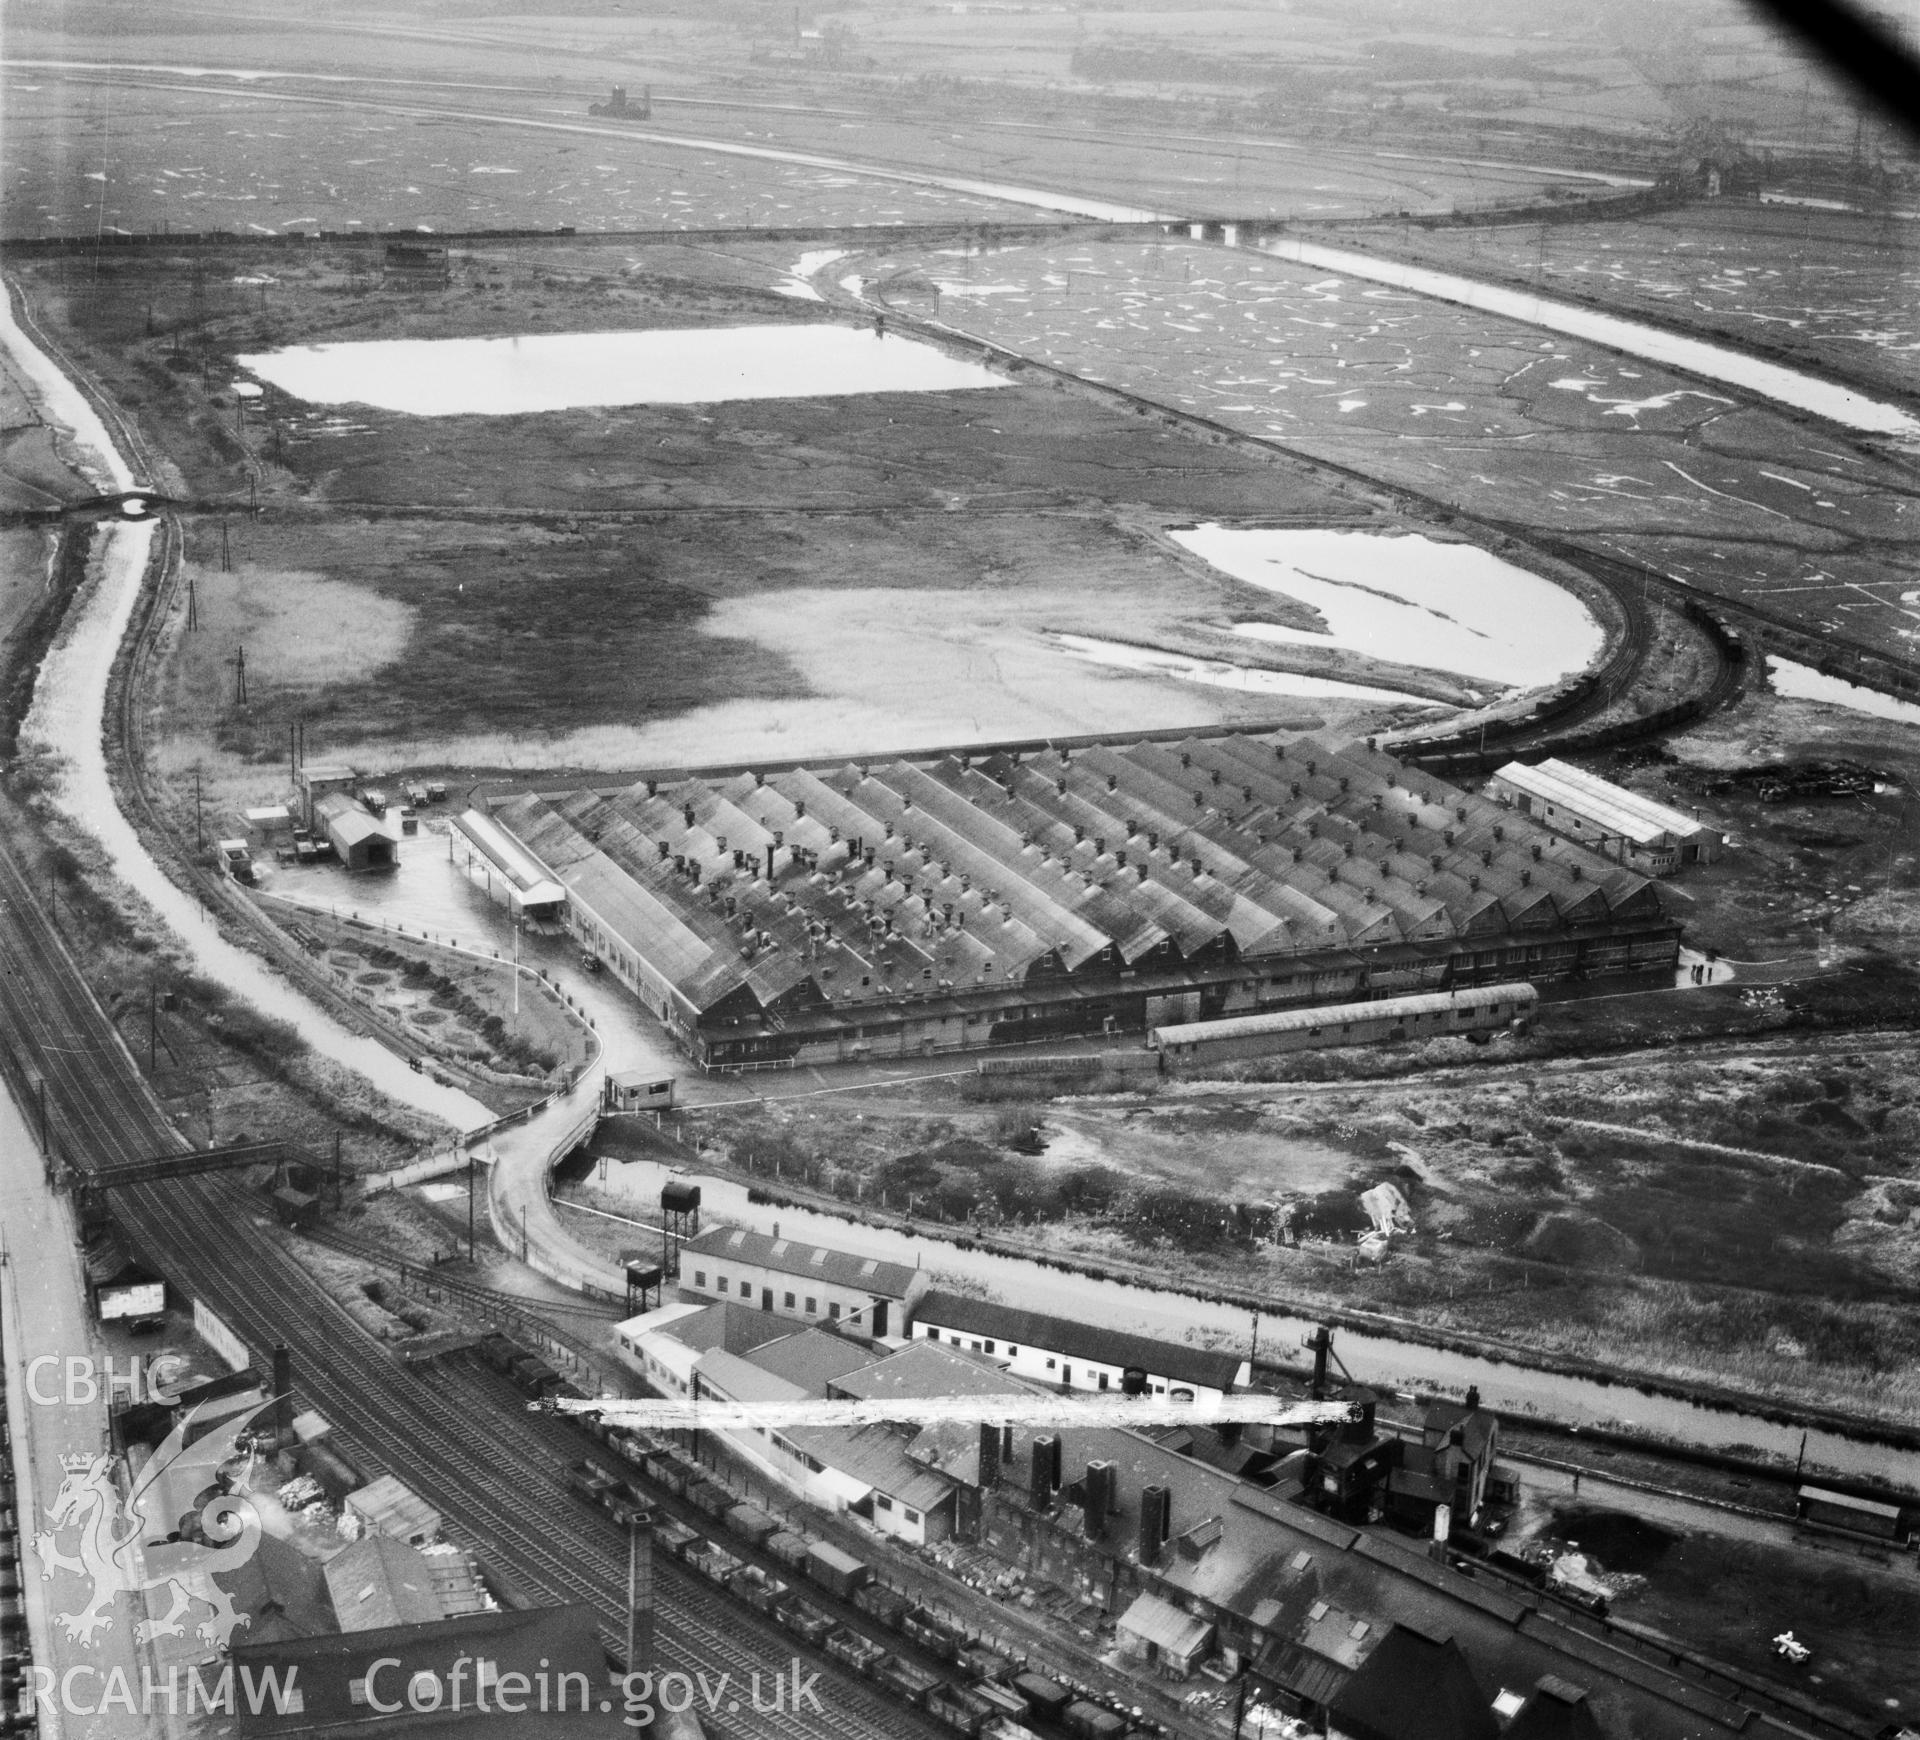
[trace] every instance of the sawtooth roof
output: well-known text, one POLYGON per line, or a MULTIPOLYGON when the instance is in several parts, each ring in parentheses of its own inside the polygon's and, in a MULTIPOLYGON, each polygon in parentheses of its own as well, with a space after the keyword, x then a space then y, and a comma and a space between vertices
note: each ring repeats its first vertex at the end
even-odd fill
POLYGON ((1647 881, 1506 808, 1355 744, 1336 749, 1316 738, 1227 733, 1171 743, 1098 744, 1072 751, 940 755, 638 782, 621 790, 510 797, 490 812, 500 829, 700 1016, 743 993, 762 1009, 843 1009, 1021 984, 1032 975, 1074 976, 1413 943, 1659 912, 1647 881))

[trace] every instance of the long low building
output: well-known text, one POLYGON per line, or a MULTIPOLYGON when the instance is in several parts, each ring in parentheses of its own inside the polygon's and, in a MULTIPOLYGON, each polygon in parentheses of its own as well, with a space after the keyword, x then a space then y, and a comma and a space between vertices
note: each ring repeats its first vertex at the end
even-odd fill
POLYGON ((1212 1403, 1246 1387, 1252 1374, 1249 1362, 1237 1354, 1217 1352, 1008 1306, 937 1289, 928 1291, 914 1304, 912 1333, 915 1343, 935 1341, 994 1359, 1015 1377, 1061 1388, 1119 1393, 1127 1389, 1130 1377, 1142 1393, 1182 1395, 1198 1403, 1212 1403))
POLYGON ((1521 983, 1275 1012, 1154 1029, 1149 1040, 1170 1070, 1302 1050, 1488 1033, 1532 1014, 1539 1000, 1532 986, 1521 983))
POLYGON ((880 1338, 899 1333, 907 1309, 929 1285, 927 1273, 917 1268, 741 1228, 716 1225, 685 1241, 679 1249, 678 1285, 682 1294, 704 1301, 740 1303, 781 1317, 836 1324, 865 1337, 880 1338))
POLYGON ((640 781, 623 789, 520 794, 494 803, 489 817, 565 895, 564 923, 710 1069, 803 1064, 1123 1032, 1276 1009, 1524 980, 1536 983, 1671 968, 1680 934, 1650 881, 1485 798, 1466 793, 1364 746, 1273 734, 1221 734, 1173 742, 1100 743, 1062 751, 962 754, 640 781))
POLYGON ((1668 875, 1685 865, 1709 862, 1724 849, 1726 836, 1697 817, 1646 797, 1553 757, 1531 766, 1517 761, 1504 765, 1490 779, 1488 792, 1495 800, 1608 857, 1652 875, 1668 875))

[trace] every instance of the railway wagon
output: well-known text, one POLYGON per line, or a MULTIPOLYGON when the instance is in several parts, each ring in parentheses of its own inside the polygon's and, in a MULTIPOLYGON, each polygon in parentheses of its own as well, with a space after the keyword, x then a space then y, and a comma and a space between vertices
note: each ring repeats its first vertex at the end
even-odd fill
POLYGON ((689 1482, 684 1495, 687 1501, 704 1514, 717 1521, 723 1520, 727 1512, 734 1506, 735 1500, 727 1489, 704 1479, 696 1479, 689 1482))
POLYGON ((1127 1730, 1127 1723, 1116 1714, 1086 1700, 1077 1700, 1068 1705, 1061 1719, 1062 1725, 1080 1740, 1120 1740, 1127 1730))
POLYGON ((975 1740, 990 1717, 997 1712, 971 1690, 942 1681, 929 1690, 925 1706, 928 1712, 944 1725, 975 1740))
POLYGON ((915 1607, 902 1617, 900 1630, 910 1639, 935 1658, 950 1663, 959 1661, 963 1642, 949 1625, 925 1608, 915 1607))
POLYGON ((809 1550, 806 1569, 808 1577, 842 1600, 850 1600, 871 1578, 871 1567, 828 1543, 814 1543, 809 1550))
POLYGON ((747 1566, 730 1578, 728 1584, 729 1591, 763 1615, 772 1613, 789 1595, 791 1586, 757 1567, 747 1566))
POLYGON ((823 1644, 831 1632, 837 1629, 837 1622, 800 1596, 789 1596, 779 1607, 773 1616, 780 1625, 809 1643, 818 1646, 823 1644))
POLYGON ((988 1679, 980 1679, 969 1687, 972 1694, 986 1704, 995 1716, 1023 1723, 1029 1713, 1026 1700, 1007 1686, 988 1679))
POLYGON ((525 1350, 503 1333, 496 1331, 482 1336, 476 1344, 476 1349, 484 1360, 496 1370, 509 1371, 515 1360, 525 1356, 525 1350))
POLYGON ((972 1680, 982 1682, 1008 1682, 1016 1670, 1015 1663, 1005 1656, 984 1646, 978 1645, 963 1650, 959 1663, 972 1680))
POLYGON ((717 1584, 725 1586, 733 1575, 742 1568, 743 1561, 715 1543, 705 1541, 700 1545, 689 1548, 684 1556, 687 1563, 717 1584))
POLYGON ((1522 981, 1491 986, 1379 999, 1374 1001, 1293 1009, 1154 1028, 1148 1042, 1159 1054, 1169 1074, 1222 1063, 1310 1050, 1489 1033, 1533 1016, 1539 997, 1533 986, 1522 981))
POLYGON ((988 1740, 1040 1740, 1039 1736, 1031 1729, 1019 1722, 1008 1718, 998 1717, 990 1720, 983 1731, 988 1740))
POLYGON ((738 1504, 726 1511, 724 1522, 729 1532, 746 1540, 756 1546, 762 1545, 780 1529, 776 1520, 766 1512, 751 1504, 738 1504))
POLYGON ((853 1603, 857 1608, 870 1615, 891 1630, 900 1630, 905 1617, 913 1606, 905 1597, 883 1584, 869 1582, 856 1593, 853 1603))
POLYGON ((1030 1713, 1043 1721, 1058 1723, 1073 1700, 1071 1693, 1063 1686, 1039 1674, 1028 1672, 1015 1676, 1011 1688, 1022 1697, 1030 1713))
POLYGON ((695 1530, 674 1518, 661 1516, 653 1524, 653 1537, 656 1545, 676 1558, 684 1558, 690 1548, 703 1538, 695 1530))
POLYGON ((825 1645, 827 1652, 861 1675, 871 1677, 876 1667, 888 1654, 884 1647, 871 1639, 843 1627, 830 1636, 825 1645))
POLYGON ((804 1570, 806 1566, 811 1544, 805 1537, 787 1530, 780 1530, 768 1538, 764 1544, 767 1551, 782 1563, 793 1569, 804 1570))
POLYGON ((889 1654, 876 1668, 873 1675, 874 1680, 903 1702, 915 1707, 923 1706, 928 1693, 940 1682, 937 1676, 889 1654))

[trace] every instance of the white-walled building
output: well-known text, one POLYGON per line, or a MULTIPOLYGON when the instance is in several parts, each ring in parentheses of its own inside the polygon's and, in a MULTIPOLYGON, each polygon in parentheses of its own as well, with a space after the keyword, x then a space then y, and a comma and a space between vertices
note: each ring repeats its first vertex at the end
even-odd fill
POLYGON ((1500 768, 1491 778, 1485 795, 1562 835, 1647 875, 1667 875, 1687 864, 1710 862, 1725 848, 1725 835, 1694 816, 1636 793, 1553 757, 1531 767, 1515 760, 1500 768))
POLYGON ((844 1324, 851 1332, 876 1339, 905 1334, 906 1309, 929 1284, 924 1270, 740 1228, 714 1225, 680 1246, 678 1285, 683 1295, 706 1301, 740 1304, 798 1321, 844 1324))
POLYGON ((1185 1396, 1197 1402, 1214 1402, 1248 1386, 1251 1364, 1237 1354, 1217 1352, 1019 1309, 940 1290, 928 1290, 914 1305, 911 1334, 914 1341, 933 1340, 999 1360, 1013 1376, 1045 1385, 1073 1390, 1124 1392, 1131 1372, 1146 1394, 1185 1396))

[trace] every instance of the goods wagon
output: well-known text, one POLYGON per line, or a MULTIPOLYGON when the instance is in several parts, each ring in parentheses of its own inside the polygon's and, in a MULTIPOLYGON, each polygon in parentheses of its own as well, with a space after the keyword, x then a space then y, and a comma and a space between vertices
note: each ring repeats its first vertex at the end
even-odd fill
POLYGON ((765 1543, 766 1550, 783 1564, 802 1571, 806 1567, 810 1546, 805 1537, 789 1531, 782 1530, 769 1537, 765 1543))
POLYGON ((968 1689, 941 1682, 929 1690, 925 1706, 929 1713, 946 1726, 974 1740, 980 1733, 987 1719, 995 1713, 992 1708, 968 1689))
POLYGON ((1034 1673, 1022 1673, 1013 1680, 1012 1687, 1024 1700, 1032 1715, 1046 1722, 1059 1722, 1070 1704, 1074 1701, 1070 1692, 1056 1682, 1034 1673))
POLYGON ((685 1561, 713 1581, 724 1586, 735 1573, 742 1568, 742 1560, 712 1542, 704 1542, 699 1546, 690 1547, 685 1554, 685 1561))
POLYGON ((759 1547, 778 1531, 778 1524, 772 1516, 750 1504, 739 1504, 726 1511, 725 1522, 728 1531, 759 1547))
POLYGON ((1061 1720, 1063 1726, 1080 1740, 1118 1740, 1126 1733, 1127 1723, 1118 1715, 1086 1700, 1078 1700, 1068 1705, 1061 1720))
POLYGON ((689 1503, 716 1521, 722 1520, 735 1503, 733 1496, 727 1489, 709 1481, 697 1479, 690 1482, 684 1495, 689 1503))
POLYGON ((702 1539, 696 1531, 674 1518, 662 1516, 654 1522, 653 1534, 656 1545, 678 1559, 685 1557, 687 1550, 702 1539))
POLYGON ((789 1595, 789 1585, 757 1567, 748 1566, 733 1575, 728 1582, 729 1591, 762 1614, 770 1614, 789 1595))
POLYGON ((903 1617, 900 1628, 905 1635, 936 1658, 950 1663, 958 1660, 962 1646, 960 1638, 948 1624, 924 1608, 915 1607, 903 1617))
POLYGON ((830 1636, 826 1643, 827 1652, 860 1674, 870 1677, 879 1663, 885 1659, 888 1653, 881 1645, 858 1633, 842 1628, 830 1636))
POLYGON ((930 1690, 940 1683, 936 1676, 889 1654, 876 1668, 873 1678, 894 1696, 912 1706, 922 1706, 930 1690))
POLYGON ((810 1644, 821 1645, 836 1627, 836 1623, 826 1614, 801 1597, 791 1595, 780 1607, 775 1616, 778 1623, 810 1644))
POLYGON ((870 1568, 863 1562, 826 1543, 814 1543, 809 1550, 807 1562, 807 1576, 842 1600, 850 1600, 871 1578, 870 1568))
POLYGON ((853 1598, 855 1606, 892 1630, 899 1630, 912 1605, 906 1598, 885 1585, 871 1582, 862 1587, 853 1598))
POLYGON ((980 1680, 969 1687, 974 1696, 986 1704, 995 1716, 1016 1721, 1024 1721, 1029 1712, 1024 1698, 1004 1685, 988 1680, 980 1680))

